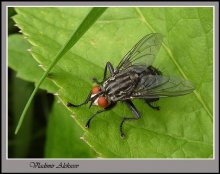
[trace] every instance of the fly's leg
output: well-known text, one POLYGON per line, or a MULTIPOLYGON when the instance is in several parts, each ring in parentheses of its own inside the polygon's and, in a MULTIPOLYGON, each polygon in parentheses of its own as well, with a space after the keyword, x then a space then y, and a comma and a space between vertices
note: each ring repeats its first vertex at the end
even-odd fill
POLYGON ((107 73, 107 68, 110 72, 110 74, 113 74, 114 73, 114 69, 111 63, 109 62, 107 62, 105 67, 103 79, 100 83, 97 79, 97 78, 94 77, 93 80, 95 83, 100 84, 101 84, 105 81, 107 73))
POLYGON ((91 94, 93 93, 90 92, 86 99, 83 103, 76 105, 69 102, 67 102, 66 106, 69 107, 78 107, 88 103, 90 101, 91 97, 91 94))
POLYGON ((159 100, 159 98, 153 98, 151 99, 145 99, 145 101, 151 108, 156 110, 160 110, 160 107, 158 106, 151 105, 153 104, 151 103, 159 100))
POLYGON ((131 118, 127 117, 124 117, 120 125, 120 130, 121 138, 124 138, 125 136, 124 132, 123 131, 123 125, 125 121, 130 120, 136 120, 141 118, 141 116, 139 112, 136 108, 132 102, 133 101, 128 100, 126 101, 125 102, 130 110, 132 111, 135 117, 131 118))
POLYGON ((151 107, 151 108, 156 110, 160 110, 160 107, 159 106, 155 106, 153 105, 149 102, 146 103, 151 107))
POLYGON ((90 118, 87 122, 85 126, 87 128, 91 127, 90 126, 90 123, 91 121, 96 115, 109 110, 113 108, 116 104, 117 103, 111 103, 110 105, 103 109, 98 111, 91 116, 90 118))

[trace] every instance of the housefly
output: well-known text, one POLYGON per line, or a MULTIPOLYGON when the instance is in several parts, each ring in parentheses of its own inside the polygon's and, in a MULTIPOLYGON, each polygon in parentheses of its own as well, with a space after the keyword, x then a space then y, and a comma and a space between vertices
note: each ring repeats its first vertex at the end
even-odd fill
POLYGON ((170 97, 183 95, 191 93, 194 89, 194 87, 192 83, 186 80, 169 76, 164 76, 160 70, 152 66, 152 64, 161 46, 162 42, 162 35, 158 33, 152 33, 143 37, 122 59, 116 68, 114 69, 112 64, 109 62, 107 62, 104 70, 104 76, 102 81, 98 81, 95 77, 93 80, 97 85, 93 87, 87 98, 83 103, 76 105, 69 102, 67 104, 68 107, 78 107, 91 102, 90 107, 93 104, 99 105, 102 109, 93 114, 87 122, 86 124, 86 128, 89 128, 91 120, 98 114, 109 110, 116 106, 116 102, 120 101, 126 104, 128 108, 132 111, 134 117, 123 117, 120 126, 120 134, 123 139, 125 136, 123 129, 124 123, 129 120, 136 120, 140 118, 141 114, 132 102, 132 99, 141 99, 145 101, 150 107, 156 110, 160 110, 158 106, 153 105, 153 103, 163 97, 170 97), (107 71, 109 71, 111 75, 107 75, 107 71))

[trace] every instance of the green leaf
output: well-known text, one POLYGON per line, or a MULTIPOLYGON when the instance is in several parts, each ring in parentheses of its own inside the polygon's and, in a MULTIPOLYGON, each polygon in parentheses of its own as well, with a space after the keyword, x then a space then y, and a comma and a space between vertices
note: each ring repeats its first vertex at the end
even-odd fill
MULTIPOLYGON (((16 76, 25 80, 37 83, 43 74, 44 72, 42 68, 46 68, 36 62, 32 57, 30 53, 30 52, 32 48, 31 44, 27 42, 28 41, 24 39, 22 35, 14 34, 15 35, 10 35, 8 42, 9 47, 8 50, 8 57, 9 55, 8 63, 9 67, 17 72, 16 76)), ((46 89, 48 92, 53 93, 57 92, 59 88, 49 79, 46 79, 43 83, 41 87, 42 89, 46 89)))
MULTIPOLYGON (((95 152, 88 147, 80 138, 83 132, 81 128, 76 124, 71 116, 71 113, 63 106, 56 101, 54 104, 52 112, 49 117, 46 142, 45 153, 45 158, 60 158, 65 157, 78 158, 95 157, 95 152), (63 146, 65 143, 65 149, 63 146)), ((17 76, 26 80, 29 81, 37 82, 43 73, 43 69, 39 67, 36 61, 32 58, 31 54, 27 51, 31 46, 21 35, 15 34, 17 35, 11 35, 8 40, 9 46, 9 66, 13 69, 17 71, 17 76)), ((27 99, 33 89, 28 85, 14 76, 14 74, 10 88, 12 92, 9 93, 11 103, 10 104, 10 108, 15 116, 14 123, 18 123, 17 122, 27 99)), ((30 141, 30 135, 31 131, 29 131, 32 125, 32 109, 30 108, 27 119, 25 119, 24 124, 21 129, 21 133, 16 136, 14 141, 9 144, 15 148, 14 152, 13 157, 27 157, 28 149, 30 141)), ((53 93, 57 92, 58 88, 53 82, 48 79, 46 79, 40 88, 48 89, 48 92, 53 93)))
MULTIPOLYGON (((213 9, 208 7, 174 8, 109 8, 104 14, 68 53, 58 63, 50 73, 50 78, 60 87, 59 96, 64 104, 69 101, 75 104, 82 102, 86 97, 92 86, 91 78, 95 76, 100 80, 103 75, 103 70, 106 62, 109 61, 113 63, 114 67, 118 64, 120 60, 139 39, 152 32, 161 32, 164 36, 164 42, 160 52, 153 65, 161 69, 167 74, 188 79, 194 83, 196 88, 194 93, 184 96, 172 98, 161 99, 158 103, 162 110, 157 111, 150 109, 143 101, 137 100, 133 101, 143 116, 141 119, 136 121, 127 122, 124 127, 126 135, 126 140, 121 140, 119 132, 119 126, 123 116, 133 117, 132 113, 120 101, 114 109, 98 116, 91 122, 91 126, 89 130, 84 129, 84 125, 90 117, 98 108, 93 106, 90 110, 86 105, 80 108, 70 109, 75 116, 77 123, 85 130, 84 139, 89 145, 95 148, 101 157, 134 158, 211 158, 213 153, 213 123, 212 116, 213 112, 212 91, 213 93, 212 39, 213 28, 212 17, 213 9)), ((17 8, 18 15, 14 18, 24 34, 28 37, 28 41, 33 45, 32 52, 33 57, 42 65, 48 66, 50 59, 54 54, 63 44, 68 37, 71 31, 77 27, 90 8, 17 8)))
POLYGON ((55 101, 53 105, 52 111, 49 117, 49 123, 47 131, 46 147, 45 152, 45 157, 48 158, 88 158, 95 157, 95 152, 86 144, 80 138, 81 135, 82 137, 83 132, 81 128, 79 127, 71 116, 71 112, 66 109, 59 101, 55 101))
POLYGON ((36 86, 29 99, 22 113, 15 131, 15 135, 18 132, 21 126, 24 119, 26 113, 30 104, 33 99, 33 98, 37 92, 38 89, 48 75, 51 70, 63 56, 84 34, 99 17, 106 9, 107 8, 98 8, 94 7, 85 18, 75 32, 73 32, 69 39, 54 57, 45 72, 36 85, 36 86))

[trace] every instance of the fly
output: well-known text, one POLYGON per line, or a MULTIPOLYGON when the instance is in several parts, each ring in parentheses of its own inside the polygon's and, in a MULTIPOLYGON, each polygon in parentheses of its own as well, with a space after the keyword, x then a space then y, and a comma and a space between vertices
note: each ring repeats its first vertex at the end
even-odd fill
POLYGON ((115 69, 111 63, 107 61, 104 71, 104 76, 102 81, 98 81, 95 77, 93 80, 97 85, 93 87, 91 91, 86 99, 83 103, 76 105, 69 102, 67 104, 68 107, 79 107, 91 101, 90 108, 92 104, 99 105, 102 109, 93 114, 87 122, 85 127, 88 128, 90 127, 90 122, 96 115, 109 110, 116 106, 117 102, 120 101, 126 104, 128 108, 132 111, 134 117, 123 117, 120 126, 120 134, 123 139, 125 136, 123 129, 124 123, 129 120, 136 120, 141 118, 141 114, 132 102, 132 99, 141 99, 145 101, 150 107, 156 110, 160 110, 159 106, 154 106, 152 103, 159 100, 159 98, 185 95, 191 93, 195 89, 192 83, 186 80, 169 76, 164 76, 160 70, 152 66, 152 64, 161 46, 162 42, 162 35, 158 33, 152 33, 143 37, 123 58, 115 69), (107 78, 107 69, 111 73, 107 78))

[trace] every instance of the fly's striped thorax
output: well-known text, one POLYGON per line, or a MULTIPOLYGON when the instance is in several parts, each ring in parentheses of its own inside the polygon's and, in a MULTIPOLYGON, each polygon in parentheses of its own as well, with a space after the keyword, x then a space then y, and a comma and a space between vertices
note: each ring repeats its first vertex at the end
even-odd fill
POLYGON ((134 89, 136 85, 134 77, 135 76, 127 72, 123 72, 125 73, 119 73, 111 77, 104 82, 103 86, 105 90, 105 92, 112 101, 116 101, 121 99, 130 94, 134 89))

